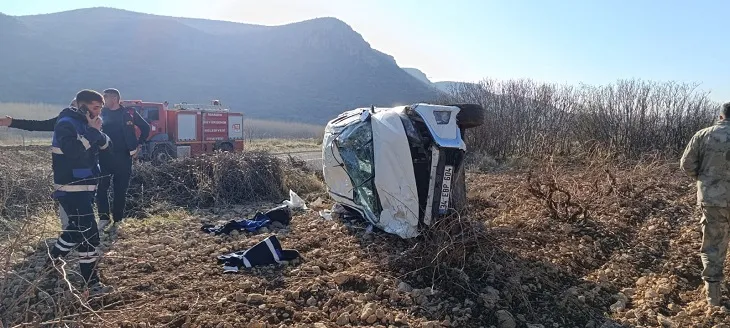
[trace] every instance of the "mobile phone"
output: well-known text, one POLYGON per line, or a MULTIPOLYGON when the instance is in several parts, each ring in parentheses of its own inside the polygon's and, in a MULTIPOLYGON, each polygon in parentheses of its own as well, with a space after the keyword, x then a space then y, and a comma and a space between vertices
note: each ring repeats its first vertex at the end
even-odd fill
POLYGON ((78 110, 82 115, 86 116, 89 112, 87 105, 84 104, 84 105, 79 106, 78 110))

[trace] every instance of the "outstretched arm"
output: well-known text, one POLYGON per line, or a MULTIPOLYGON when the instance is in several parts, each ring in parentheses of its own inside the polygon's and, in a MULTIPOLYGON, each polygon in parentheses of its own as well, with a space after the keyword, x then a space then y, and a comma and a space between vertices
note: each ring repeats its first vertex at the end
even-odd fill
POLYGON ((11 117, 7 116, 0 120, 0 126, 7 126, 13 128, 30 131, 42 131, 53 132, 57 120, 57 116, 46 120, 35 120, 15 119, 11 117))

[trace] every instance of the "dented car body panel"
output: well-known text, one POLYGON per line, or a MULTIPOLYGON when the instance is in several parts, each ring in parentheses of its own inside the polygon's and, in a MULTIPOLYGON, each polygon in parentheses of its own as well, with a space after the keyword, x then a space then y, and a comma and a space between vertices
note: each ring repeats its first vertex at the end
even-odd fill
POLYGON ((461 200, 455 200, 453 196, 466 197, 462 179, 457 178, 463 174, 463 160, 466 147, 462 138, 463 129, 458 126, 456 118, 461 109, 455 106, 417 104, 388 108, 361 108, 344 112, 326 125, 322 151, 324 179, 330 196, 337 202, 358 212, 373 225, 387 232, 406 238, 418 237, 420 229, 433 224, 436 218, 450 215, 461 200))

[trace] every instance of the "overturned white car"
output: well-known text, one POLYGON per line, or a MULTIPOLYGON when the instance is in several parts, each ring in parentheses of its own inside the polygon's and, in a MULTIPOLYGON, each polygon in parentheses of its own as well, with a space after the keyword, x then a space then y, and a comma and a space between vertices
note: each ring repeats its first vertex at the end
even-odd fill
POLYGON ((484 121, 484 111, 481 106, 470 104, 449 105, 416 104, 389 108, 361 108, 344 112, 327 124, 323 144, 323 172, 328 191, 336 202, 359 213, 376 227, 404 238, 411 238, 419 235, 420 227, 429 226, 439 218, 447 216, 462 208, 466 201, 466 189, 463 164, 466 147, 462 138, 465 129, 481 125, 484 121))

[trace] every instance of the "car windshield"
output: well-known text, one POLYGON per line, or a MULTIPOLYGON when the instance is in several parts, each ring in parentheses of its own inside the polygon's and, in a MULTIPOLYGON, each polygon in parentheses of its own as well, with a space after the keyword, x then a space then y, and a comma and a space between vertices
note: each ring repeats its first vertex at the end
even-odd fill
POLYGON ((360 121, 345 128, 337 138, 337 146, 345 167, 354 187, 353 194, 355 203, 363 207, 365 214, 377 222, 382 210, 375 187, 374 176, 374 155, 372 129, 370 120, 360 121))

